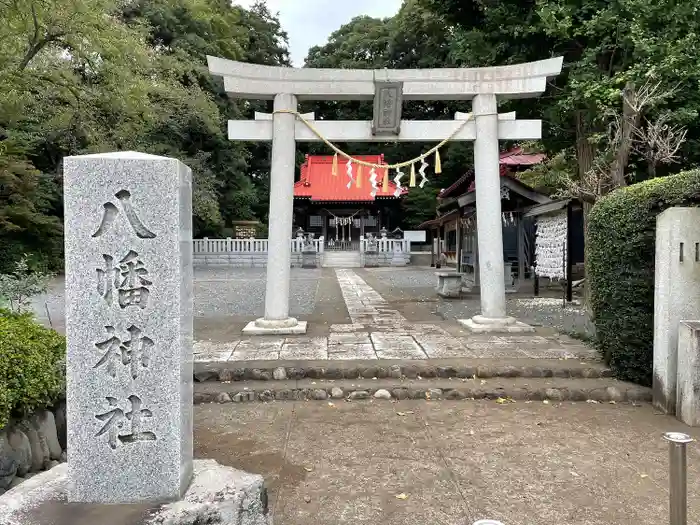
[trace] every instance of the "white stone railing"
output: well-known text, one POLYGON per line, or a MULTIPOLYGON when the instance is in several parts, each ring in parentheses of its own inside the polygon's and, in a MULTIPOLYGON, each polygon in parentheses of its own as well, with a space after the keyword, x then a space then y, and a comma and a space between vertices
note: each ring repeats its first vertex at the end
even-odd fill
MULTIPOLYGON (((407 239, 397 239, 379 238, 374 240, 376 240, 378 253, 393 253, 397 247, 398 248, 397 244, 400 245, 400 251, 406 253, 410 253, 411 247, 411 241, 407 239)), ((367 251, 367 245, 369 241, 362 236, 360 239, 360 251, 363 253, 367 251)))
POLYGON ((410 263, 410 240, 404 239, 395 239, 381 238, 375 239, 377 252, 366 252, 370 241, 362 236, 360 242, 361 262, 363 266, 404 266, 410 263))
MULTIPOLYGON (((268 249, 268 239, 234 239, 230 238, 222 239, 210 239, 206 237, 202 239, 197 239, 193 241, 193 251, 194 255, 203 254, 248 254, 267 253, 268 249)), ((305 242, 303 238, 290 239, 290 248, 292 253, 302 253, 305 242)), ((314 245, 317 253, 323 253, 324 249, 324 239, 322 237, 313 240, 314 245)))

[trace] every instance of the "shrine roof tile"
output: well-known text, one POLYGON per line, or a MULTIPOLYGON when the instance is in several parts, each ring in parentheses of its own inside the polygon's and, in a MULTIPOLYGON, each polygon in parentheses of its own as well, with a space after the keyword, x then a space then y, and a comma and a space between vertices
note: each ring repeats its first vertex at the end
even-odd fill
MULTIPOLYGON (((524 152, 522 148, 516 147, 500 154, 500 173, 502 177, 508 173, 508 167, 517 167, 530 166, 541 163, 546 159, 546 155, 539 153, 530 154, 524 152)), ((474 191, 474 170, 472 169, 463 175, 449 187, 444 189, 439 193, 438 198, 445 198, 450 196, 467 192, 474 191), (469 186, 463 187, 469 180, 469 186)))
MULTIPOLYGON (((370 180, 370 168, 362 167, 361 179, 362 183, 359 189, 354 181, 350 188, 347 188, 348 178, 346 171, 346 161, 339 157, 337 176, 332 175, 333 156, 315 156, 307 155, 305 162, 301 165, 301 177, 294 187, 294 197, 300 199, 308 199, 313 202, 373 202, 377 199, 395 199, 394 194, 396 187, 393 181, 389 180, 387 193, 382 191, 382 183, 386 169, 376 169, 378 190, 376 197, 371 197, 372 186, 370 180)), ((383 155, 359 155, 353 157, 361 160, 378 164, 385 164, 383 155)), ((353 164, 353 177, 357 177, 357 166, 353 164)), ((402 195, 409 191, 405 188, 402 195)), ((406 183, 408 183, 408 176, 405 177, 406 183)))

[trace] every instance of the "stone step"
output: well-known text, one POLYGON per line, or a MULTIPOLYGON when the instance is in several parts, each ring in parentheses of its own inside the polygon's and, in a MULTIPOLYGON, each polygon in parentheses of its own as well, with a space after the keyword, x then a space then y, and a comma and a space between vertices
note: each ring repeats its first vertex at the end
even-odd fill
POLYGON ((255 380, 262 381, 275 381, 308 379, 329 380, 365 378, 390 379, 445 378, 463 379, 472 378, 486 379, 496 377, 555 378, 607 378, 612 376, 611 370, 599 362, 573 359, 538 359, 516 358, 507 359, 471 358, 445 358, 441 359, 408 360, 404 359, 354 360, 314 360, 306 361, 278 360, 194 362, 194 379, 199 382, 218 382, 255 380))
POLYGON ((361 256, 359 252, 336 252, 328 251, 323 254, 322 265, 323 267, 336 268, 346 268, 361 267, 361 256))
POLYGON ((352 400, 367 399, 396 400, 407 399, 450 400, 495 399, 501 402, 522 401, 540 401, 557 402, 561 401, 601 403, 606 402, 620 402, 638 403, 651 401, 651 389, 609 378, 586 379, 580 378, 519 378, 464 379, 448 379, 438 378, 417 380, 383 379, 360 379, 318 380, 309 379, 276 381, 214 382, 195 383, 193 403, 263 402, 293 400, 312 400, 345 399, 352 400))

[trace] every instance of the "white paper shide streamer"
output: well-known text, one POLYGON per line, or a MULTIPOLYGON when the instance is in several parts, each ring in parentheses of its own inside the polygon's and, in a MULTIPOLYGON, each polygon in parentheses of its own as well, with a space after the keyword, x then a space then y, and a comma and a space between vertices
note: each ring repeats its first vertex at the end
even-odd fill
POLYGON ((370 171, 370 175, 369 180, 370 180, 372 189, 370 195, 374 198, 378 192, 377 175, 374 167, 372 167, 370 171))
POLYGON ((566 274, 564 258, 567 236, 567 217, 565 212, 554 215, 545 215, 537 218, 537 230, 535 248, 536 269, 535 270, 537 275, 543 277, 547 277, 551 279, 566 279, 566 274))
POLYGON ((346 165, 348 178, 349 178, 349 182, 347 184, 347 189, 351 188, 354 181, 352 170, 352 161, 350 160, 349 159, 346 165))
POLYGON ((394 181, 396 185, 396 189, 394 193, 394 197, 398 197, 402 194, 403 189, 401 185, 401 179, 404 175, 400 168, 397 168, 397 174, 394 178, 393 181, 394 181))
POLYGON ((419 174, 421 175, 422 179, 419 185, 420 188, 423 188, 428 181, 428 179, 425 173, 425 171, 428 166, 424 158, 421 158, 421 166, 419 170, 419 174))

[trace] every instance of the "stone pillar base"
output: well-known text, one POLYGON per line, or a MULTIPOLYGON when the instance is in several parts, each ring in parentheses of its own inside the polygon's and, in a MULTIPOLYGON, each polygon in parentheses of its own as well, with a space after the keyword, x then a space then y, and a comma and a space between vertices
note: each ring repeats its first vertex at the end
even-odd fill
POLYGON ((284 335, 305 334, 307 330, 307 321, 299 321, 295 318, 290 318, 282 320, 270 320, 262 318, 250 322, 243 328, 242 333, 250 335, 284 335))
POLYGON ((42 525, 59 524, 94 525, 96 516, 105 513, 109 515, 109 523, 116 525, 154 525, 162 523, 216 523, 262 525, 271 525, 271 519, 267 506, 267 493, 262 476, 223 466, 212 460, 194 460, 192 479, 189 488, 181 500, 165 504, 154 502, 132 505, 109 505, 96 503, 66 504, 67 493, 70 483, 68 477, 68 464, 63 464, 35 476, 0 496, 0 523, 42 525))
POLYGON ((496 318, 487 318, 477 314, 473 318, 464 320, 462 319, 458 320, 459 323, 473 333, 530 333, 535 331, 534 327, 518 321, 514 317, 496 318))

